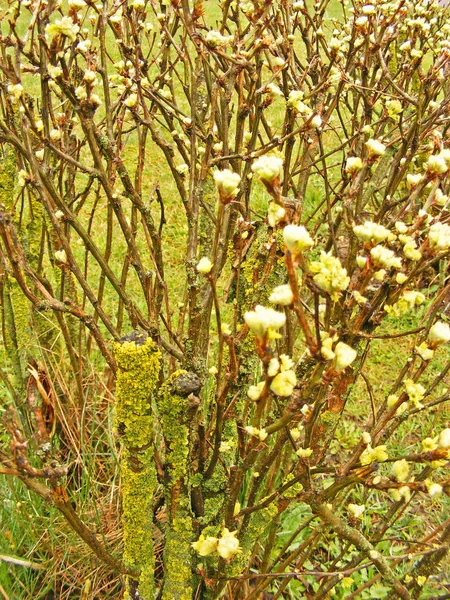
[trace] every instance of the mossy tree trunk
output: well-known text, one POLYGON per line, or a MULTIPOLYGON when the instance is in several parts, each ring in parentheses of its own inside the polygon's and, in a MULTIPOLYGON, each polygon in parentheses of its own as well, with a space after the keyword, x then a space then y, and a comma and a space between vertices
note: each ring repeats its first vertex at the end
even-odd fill
POLYGON ((199 405, 199 400, 196 395, 200 391, 201 383, 197 375, 184 371, 176 371, 162 387, 158 396, 158 404, 166 452, 165 487, 167 514, 167 525, 165 535, 163 600, 192 600, 194 586, 192 565, 193 559, 191 544, 194 540, 193 515, 191 508, 191 487, 190 474, 191 470, 190 433, 199 405))
POLYGON ((192 600, 194 587, 192 543, 194 539, 193 515, 191 505, 190 461, 191 457, 190 432, 194 424, 199 403, 197 396, 202 383, 196 374, 178 370, 156 391, 160 380, 161 356, 154 342, 145 334, 136 332, 125 337, 114 347, 118 367, 116 392, 117 408, 117 427, 123 443, 121 462, 124 545, 123 559, 125 567, 139 574, 135 579, 129 578, 127 586, 127 598, 149 600, 154 597, 155 589, 154 579, 155 555, 152 537, 153 519, 152 507, 157 480, 153 443, 154 437, 154 415, 152 409, 152 400, 155 396, 165 447, 165 467, 164 482, 167 512, 163 561, 164 565, 164 578, 161 598, 165 600, 192 600))
POLYGON ((124 544, 123 562, 127 568, 139 573, 138 581, 129 577, 127 586, 128 600, 153 600, 155 591, 154 580, 155 559, 152 535, 153 523, 153 499, 157 481, 153 443, 154 437, 152 407, 152 398, 158 384, 160 373, 161 355, 153 341, 145 334, 136 333, 122 338, 122 342, 115 345, 115 354, 118 366, 116 394, 117 408, 117 427, 124 443, 121 458, 122 498, 122 513, 124 544))
MULTIPOLYGON (((2 290, 3 334, 4 343, 13 369, 14 377, 14 387, 19 397, 23 396, 25 391, 26 351, 26 341, 29 336, 29 305, 16 280, 4 273, 2 290)), ((17 175, 17 169, 14 154, 8 151, 0 160, 0 207, 7 211, 5 218, 9 219, 9 213, 13 211, 15 188, 15 183, 17 175)))

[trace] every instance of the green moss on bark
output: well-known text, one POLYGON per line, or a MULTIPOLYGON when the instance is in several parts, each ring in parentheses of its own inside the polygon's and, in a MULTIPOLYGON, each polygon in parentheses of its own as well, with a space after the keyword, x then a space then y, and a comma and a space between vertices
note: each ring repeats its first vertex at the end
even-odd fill
POLYGON ((11 152, 7 152, 0 158, 0 203, 4 205, 7 210, 12 210, 14 202, 14 193, 17 169, 14 154, 11 152))
POLYGON ((140 572, 138 590, 142 600, 151 600, 154 596, 154 572, 155 562, 152 535, 152 502, 157 481, 156 470, 153 458, 153 421, 151 400, 159 379, 161 356, 152 339, 141 336, 134 341, 127 341, 115 344, 114 349, 118 367, 116 392, 117 410, 117 427, 122 436, 124 446, 121 463, 122 489, 122 515, 124 542, 123 559, 125 566, 140 572))
MULTIPOLYGON (((5 275, 4 296, 2 305, 4 326, 4 340, 8 355, 12 365, 14 374, 14 385, 19 394, 22 394, 25 388, 25 375, 28 352, 36 345, 30 342, 31 332, 29 324, 30 312, 29 303, 15 279, 9 277, 5 275)), ((14 194, 17 170, 14 154, 8 151, 0 160, 0 203, 9 211, 14 211, 14 194)))
POLYGON ((195 381, 196 376, 183 371, 176 371, 161 388, 158 398, 158 406, 166 450, 166 479, 165 483, 167 514, 167 526, 165 534, 164 563, 165 572, 164 577, 163 600, 191 600, 194 587, 194 579, 192 567, 193 555, 191 544, 194 540, 193 519, 190 500, 190 492, 191 488, 189 462, 190 458, 190 428, 195 415, 195 398, 190 393, 189 376, 195 381))

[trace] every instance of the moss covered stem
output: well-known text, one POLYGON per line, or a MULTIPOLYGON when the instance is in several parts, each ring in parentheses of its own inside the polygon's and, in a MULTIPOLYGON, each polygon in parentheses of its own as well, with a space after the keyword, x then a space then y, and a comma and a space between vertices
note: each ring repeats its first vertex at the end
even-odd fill
POLYGON ((177 370, 163 385, 158 396, 158 406, 166 450, 165 488, 167 512, 167 525, 165 533, 164 564, 164 581, 162 600, 192 600, 194 586, 192 564, 193 555, 191 545, 194 539, 193 517, 191 507, 190 459, 190 434, 199 403, 198 399, 194 394, 198 392, 201 384, 199 379, 195 374, 177 370))
POLYGON ((136 333, 122 339, 122 343, 115 344, 115 355, 118 367, 116 392, 117 410, 117 428, 122 437, 123 449, 121 460, 122 494, 122 513, 124 544, 123 562, 128 569, 139 572, 139 581, 128 580, 128 598, 136 598, 136 586, 141 600, 150 600, 154 598, 154 571, 155 563, 152 533, 152 503, 157 480, 156 469, 153 458, 153 420, 151 400, 159 379, 161 356, 153 341, 144 334, 136 333))

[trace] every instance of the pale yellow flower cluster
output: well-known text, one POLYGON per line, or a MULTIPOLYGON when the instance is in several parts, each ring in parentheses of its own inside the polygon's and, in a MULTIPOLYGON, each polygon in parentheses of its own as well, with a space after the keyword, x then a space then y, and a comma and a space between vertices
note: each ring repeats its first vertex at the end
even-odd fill
POLYGON ((273 309, 257 305, 253 311, 245 312, 244 319, 250 330, 258 337, 262 337, 267 335, 268 339, 278 339, 282 336, 277 332, 286 323, 286 316, 282 313, 278 312, 273 309))
POLYGON ((231 532, 226 528, 223 528, 222 534, 220 538, 209 536, 206 537, 202 534, 197 541, 192 543, 192 548, 201 556, 207 556, 216 552, 221 557, 227 561, 231 560, 241 551, 237 537, 237 531, 231 532))
POLYGON ((287 225, 283 230, 283 236, 284 242, 288 250, 292 253, 301 252, 313 246, 314 242, 309 233, 304 226, 291 225, 287 225))
POLYGON ((347 507, 348 512, 353 518, 357 519, 362 517, 366 509, 365 505, 360 505, 352 503, 349 503, 347 507))
POLYGON ((358 353, 348 345, 343 342, 337 341, 338 339, 337 335, 331 336, 326 332, 321 332, 321 351, 322 357, 326 360, 334 360, 333 367, 335 370, 339 371, 344 369, 354 362, 358 353))
POLYGON ((205 37, 205 41, 212 47, 224 47, 231 43, 233 39, 232 35, 226 36, 222 35, 219 31, 213 30, 209 30, 205 37))
POLYGON ((51 38, 53 38, 58 35, 64 36, 70 39, 70 41, 74 42, 79 31, 79 26, 73 21, 72 17, 64 16, 60 19, 56 19, 54 23, 48 24, 45 29, 45 33, 51 38))
POLYGON ((310 271, 315 274, 313 278, 319 288, 330 294, 332 300, 337 301, 340 295, 341 291, 347 289, 350 281, 346 270, 342 265, 339 258, 332 255, 331 252, 327 253, 322 250, 319 262, 315 261, 310 264, 310 271))
POLYGON ((267 438, 268 434, 264 428, 262 429, 261 430, 252 426, 247 426, 243 429, 251 436, 257 437, 262 441, 263 441, 267 438))
POLYGON ((372 259, 376 265, 381 266, 387 269, 393 268, 397 269, 401 269, 402 265, 401 258, 397 257, 393 251, 381 245, 376 245, 378 246, 373 247, 370 252, 372 259))
POLYGON ((289 284, 282 284, 282 285, 275 287, 269 297, 269 301, 275 304, 279 304, 284 306, 288 306, 292 304, 293 300, 293 293, 291 288, 289 284))
POLYGON ((235 173, 228 169, 215 171, 213 176, 216 184, 219 190, 221 197, 226 198, 230 200, 236 196, 239 190, 239 186, 241 179, 239 174, 235 173))
POLYGON ((282 171, 283 161, 281 157, 274 155, 263 155, 253 163, 251 168, 254 173, 263 181, 270 182, 274 180, 279 177, 282 171))
POLYGON ((421 384, 417 383, 410 379, 406 379, 404 382, 405 390, 408 396, 410 401, 413 403, 416 408, 423 408, 421 401, 424 397, 425 393, 425 388, 421 384))
POLYGON ((407 313, 411 309, 422 304, 425 300, 425 296, 420 292, 413 290, 404 293, 398 301, 392 305, 385 305, 384 309, 387 313, 397 317, 407 313))
POLYGON ((372 448, 371 444, 368 444, 366 448, 363 452, 360 457, 360 461, 361 465, 368 465, 374 462, 384 462, 389 458, 386 445, 380 445, 374 448, 372 448))
POLYGON ((430 247, 438 251, 448 250, 450 247, 450 226, 444 223, 438 222, 433 224, 430 228, 428 236, 430 247))
POLYGON ((353 227, 353 231, 358 239, 364 242, 379 243, 387 239, 390 234, 390 230, 379 224, 369 221, 365 221, 363 225, 356 225, 353 227))

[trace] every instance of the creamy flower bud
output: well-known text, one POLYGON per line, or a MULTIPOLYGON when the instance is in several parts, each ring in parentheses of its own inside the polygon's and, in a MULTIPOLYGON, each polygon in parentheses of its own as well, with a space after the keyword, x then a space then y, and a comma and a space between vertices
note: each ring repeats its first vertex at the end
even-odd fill
POLYGON ((17 103, 20 98, 23 94, 24 89, 22 85, 20 83, 13 85, 8 85, 7 90, 8 94, 13 98, 13 101, 17 103))
POLYGON ((281 356, 280 354, 281 368, 280 366, 282 372, 283 371, 291 370, 294 365, 294 361, 287 355, 283 354, 281 356))
POLYGON ((200 259, 200 260, 196 267, 196 268, 199 273, 206 274, 210 273, 213 267, 213 263, 206 257, 204 257, 200 259))
POLYGON ((400 497, 401 500, 402 498, 405 502, 409 502, 409 501, 411 497, 411 491, 409 487, 409 486, 406 485, 401 487, 398 490, 400 497))
POLYGON ((129 108, 136 106, 138 99, 138 97, 136 93, 132 93, 123 101, 124 105, 129 108))
POLYGON ((363 269, 367 262, 367 258, 364 256, 357 256, 356 259, 357 266, 361 269, 363 269))
POLYGON ((281 206, 275 202, 270 202, 268 208, 268 222, 270 227, 274 227, 284 219, 286 212, 285 208, 281 206))
POLYGON ((290 430, 290 434, 293 440, 296 441, 300 438, 301 434, 300 428, 296 427, 290 430))
POLYGON ((434 350, 428 347, 429 346, 425 343, 427 342, 422 342, 419 346, 415 347, 415 349, 418 355, 425 361, 431 360, 433 358, 434 354, 434 350))
POLYGON ((369 221, 365 221, 363 225, 356 225, 353 227, 353 231, 358 239, 364 242, 368 242, 377 243, 384 241, 390 235, 390 231, 383 226, 373 222, 369 221))
POLYGON ((269 298, 269 302, 286 306, 292 304, 293 300, 293 293, 289 284, 283 284, 274 288, 269 298))
POLYGON ((249 387, 247 394, 250 399, 255 401, 259 399, 260 398, 265 384, 264 380, 256 385, 253 385, 249 387))
POLYGON ((357 303, 362 306, 366 304, 368 302, 368 298, 362 295, 356 290, 353 293, 353 295, 357 303))
POLYGON ((273 155, 266 155, 261 157, 252 164, 251 170, 258 175, 260 179, 267 182, 271 182, 280 176, 282 168, 283 163, 283 159, 277 156, 273 155))
POLYGON ((406 460, 402 459, 403 460, 395 461, 392 467, 392 471, 395 478, 398 482, 404 482, 407 480, 409 473, 409 466, 406 460))
POLYGON ((268 83, 265 90, 270 96, 276 97, 274 96, 283 96, 283 92, 282 91, 277 85, 273 83, 268 83))
POLYGON ((434 497, 439 495, 443 493, 443 488, 440 484, 431 482, 432 481, 427 480, 426 482, 428 493, 430 497, 434 497))
POLYGON ((404 382, 405 389, 410 401, 414 404, 416 408, 422 408, 421 400, 424 398, 425 392, 425 388, 420 384, 416 383, 411 379, 406 379, 404 382))
POLYGON ((363 432, 361 437, 364 444, 368 445, 371 444, 372 441, 371 436, 369 432, 363 432))
POLYGON ((335 341, 333 337, 329 337, 327 333, 326 337, 321 335, 321 353, 322 357, 326 360, 331 360, 335 358, 335 354, 332 349, 334 341, 335 341))
POLYGON ((202 534, 197 541, 191 544, 192 548, 201 556, 207 556, 211 554, 217 550, 218 542, 218 538, 212 537, 204 537, 202 534))
POLYGON ((446 173, 449 168, 443 156, 437 155, 433 155, 429 157, 426 165, 428 172, 433 175, 437 175, 441 174, 446 173))
POLYGON ((287 397, 291 395, 297 382, 296 376, 293 370, 286 370, 279 373, 273 380, 271 384, 270 388, 277 396, 287 397))
POLYGON ((97 107, 102 105, 102 101, 99 95, 95 94, 91 94, 90 98, 89 98, 91 105, 97 107))
POLYGON ((386 147, 380 140, 377 140, 372 138, 367 141, 365 145, 366 145, 368 152, 369 158, 376 157, 383 155, 385 153, 386 147))
POLYGON ((428 437, 421 441, 421 443, 423 452, 430 452, 436 450, 438 447, 438 437, 432 438, 428 437))
POLYGON ((189 172, 189 166, 185 163, 181 163, 175 167, 177 172, 182 175, 183 175, 189 172))
POLYGON ((313 452, 313 449, 311 448, 301 448, 296 451, 296 455, 301 458, 307 458, 311 456, 313 452))
POLYGON ((357 157, 348 157, 346 161, 345 170, 348 173, 354 173, 358 171, 362 168, 362 163, 363 165, 361 158, 357 157))
POLYGON ((344 369, 347 367, 356 359, 357 353, 353 348, 342 342, 338 342, 334 349, 335 357, 335 369, 338 370, 344 369))
MULTIPOLYGON (((76 50, 83 54, 87 52, 91 46, 92 42, 88 39, 78 42, 76 49, 76 50)), ((61 69, 61 73, 62 75, 62 71, 61 69)))
POLYGON ((419 174, 408 174, 406 179, 409 187, 412 188, 418 185, 423 179, 423 175, 419 174))
POLYGON ((361 455, 360 459, 361 465, 365 466, 374 462, 383 462, 387 460, 389 456, 386 450, 386 446, 382 445, 372 448, 370 443, 361 455))
POLYGON ((96 72, 90 69, 87 69, 85 72, 83 79, 88 83, 92 84, 93 83, 96 81, 96 72))
POLYGON ((361 518, 366 508, 365 505, 361 505, 350 503, 347 507, 347 509, 350 514, 353 518, 361 518))
POLYGON ((294 252, 301 252, 306 249, 311 247, 314 243, 309 233, 304 226, 288 225, 283 229, 283 236, 284 242, 289 251, 294 252))
POLYGON ((220 193, 229 198, 234 198, 237 194, 239 189, 239 185, 241 180, 239 174, 235 173, 228 169, 221 170, 223 171, 218 170, 214 172, 214 180, 218 188, 220 193))
POLYGON ((313 278, 318 287, 330 294, 332 300, 337 301, 341 291, 347 289, 350 282, 346 269, 342 267, 339 258, 332 256, 331 251, 329 254, 322 251, 321 256, 319 261, 315 261, 310 264, 310 268, 311 272, 316 273, 313 278))
POLYGON ((394 118, 401 113, 403 109, 402 106, 401 102, 398 100, 387 100, 386 103, 386 108, 388 112, 389 117, 394 118))
POLYGON ((272 309, 257 305, 254 311, 248 311, 244 316, 244 320, 252 332, 259 337, 263 336, 267 333, 270 339, 276 339, 280 337, 276 332, 279 329, 284 326, 286 319, 285 314, 276 311, 272 309))
POLYGON ((229 44, 233 40, 233 36, 224 36, 218 31, 213 30, 209 30, 205 36, 205 40, 210 46, 215 47, 223 47, 229 44))
POLYGON ((226 527, 223 530, 222 537, 218 540, 217 551, 218 553, 223 559, 228 560, 232 559, 240 550, 239 541, 236 537, 238 531, 230 532, 226 527))
POLYGON ((50 132, 50 137, 52 141, 57 141, 61 139, 61 130, 57 128, 53 128, 50 132))
POLYGON ((443 207, 447 204, 449 200, 449 196, 444 194, 440 188, 438 188, 435 193, 434 200, 436 204, 440 207, 443 207))
POLYGON ((440 156, 444 159, 446 163, 448 168, 450 169, 450 148, 446 148, 442 150, 441 151, 439 155, 440 156))
POLYGON ((226 336, 228 336, 232 335, 232 330, 229 324, 224 322, 221 325, 221 333, 226 336))
POLYGON ((45 28, 45 32, 48 36, 52 38, 58 35, 64 36, 69 38, 71 42, 74 42, 78 33, 80 29, 78 25, 74 23, 72 17, 65 16, 60 19, 56 19, 54 23, 48 24, 45 28))
POLYGON ((58 250, 60 251, 55 251, 54 255, 56 260, 59 262, 65 263, 67 260, 67 256, 65 250, 58 250))
POLYGON ((395 253, 391 250, 380 245, 377 245, 371 249, 370 253, 373 260, 375 264, 379 265, 388 269, 393 268, 400 269, 402 265, 400 257, 396 257, 395 253))
POLYGON ((268 433, 267 432, 264 428, 260 430, 258 436, 261 441, 263 441, 268 437, 268 433))
POLYGON ((248 435, 253 436, 258 436, 259 434, 259 429, 256 428, 252 426, 245 426, 244 429, 248 435))
POLYGON ((78 86, 75 90, 75 94, 78 100, 85 100, 87 97, 87 92, 85 87, 83 86, 78 86))
POLYGON ((231 451, 232 449, 232 445, 231 443, 226 441, 222 441, 220 444, 219 448, 219 452, 222 453, 226 453, 231 451))
POLYGON ((407 232, 408 228, 406 224, 404 222, 400 221, 396 221, 395 224, 395 228, 397 232, 401 234, 405 234, 407 232))
POLYGON ((49 74, 52 79, 55 79, 63 74, 63 70, 60 66, 56 66, 49 63, 47 67, 48 71, 49 74))
POLYGON ((280 369, 280 364, 277 358, 272 358, 269 363, 267 373, 269 377, 273 377, 277 374, 280 369))
POLYGON ((438 446, 441 448, 450 448, 450 428, 446 428, 440 432, 438 440, 438 446))
POLYGON ((26 170, 22 169, 18 172, 18 186, 20 187, 24 187, 26 183, 30 178, 30 176, 26 170))
POLYGON ((381 269, 377 271, 376 271, 373 276, 375 280, 379 281, 383 281, 385 278, 387 273, 385 269, 381 269))
POLYGON ((444 223, 437 222, 430 227, 429 234, 429 239, 430 247, 439 251, 445 250, 450 248, 450 226, 444 223))

